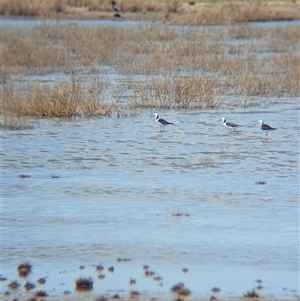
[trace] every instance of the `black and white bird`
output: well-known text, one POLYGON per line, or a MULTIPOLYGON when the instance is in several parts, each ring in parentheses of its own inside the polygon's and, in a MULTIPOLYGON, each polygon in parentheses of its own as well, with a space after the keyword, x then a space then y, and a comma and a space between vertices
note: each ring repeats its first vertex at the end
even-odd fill
POLYGON ((155 117, 156 122, 160 125, 160 130, 161 132, 164 131, 164 126, 172 124, 174 124, 174 123, 166 121, 166 120, 159 117, 158 113, 155 113, 153 114, 155 117))
POLYGON ((117 13, 121 13, 124 14, 124 10, 122 8, 117 2, 113 1, 111 2, 113 10, 117 12, 117 13))
POLYGON ((258 120, 258 124, 260 125, 261 130, 265 131, 266 135, 266 140, 268 140, 268 132, 270 131, 277 130, 277 128, 273 128, 273 127, 267 124, 265 124, 263 120, 258 120))
POLYGON ((222 122, 223 126, 224 126, 230 130, 230 134, 231 133, 233 129, 237 134, 239 132, 236 129, 242 125, 234 124, 236 123, 227 122, 225 117, 223 117, 221 118, 222 122))

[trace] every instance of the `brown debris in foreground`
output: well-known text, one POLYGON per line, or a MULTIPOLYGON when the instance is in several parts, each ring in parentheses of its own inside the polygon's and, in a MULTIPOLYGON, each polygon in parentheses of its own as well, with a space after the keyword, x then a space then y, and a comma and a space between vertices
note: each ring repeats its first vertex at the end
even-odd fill
MULTIPOLYGON (((17 268, 18 273, 19 277, 24 277, 24 278, 28 276, 31 272, 32 266, 30 263, 26 262, 19 264, 17 268)), ((19 176, 19 177, 24 178, 24 177, 28 177, 28 175, 22 175, 24 174, 20 175, 19 176)))
POLYGON ((178 294, 178 296, 189 296, 191 294, 190 290, 185 287, 184 283, 179 283, 177 284, 172 287, 171 286, 171 291, 178 294))
POLYGON ((259 294, 255 291, 255 289, 250 290, 252 291, 247 291, 246 295, 245 293, 244 296, 246 298, 259 298, 259 294))
POLYGON ((76 286, 76 290, 81 291, 88 291, 93 289, 93 281, 91 277, 87 278, 81 277, 75 281, 76 286))
POLYGON ((18 281, 14 280, 15 281, 12 281, 7 285, 9 289, 10 288, 11 290, 15 290, 19 288, 20 287, 20 283, 18 281))
POLYGON ((39 278, 37 281, 37 283, 41 284, 41 285, 46 283, 46 279, 44 278, 39 278))

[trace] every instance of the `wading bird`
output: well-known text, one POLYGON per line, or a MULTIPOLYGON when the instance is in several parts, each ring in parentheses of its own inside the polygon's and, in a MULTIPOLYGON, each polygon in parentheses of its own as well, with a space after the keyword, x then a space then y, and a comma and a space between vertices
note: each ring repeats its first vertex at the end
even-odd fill
POLYGON ((122 8, 117 2, 113 1, 111 2, 113 10, 117 12, 117 13, 121 13, 124 14, 124 10, 122 8))
POLYGON ((158 113, 155 113, 153 114, 155 117, 156 122, 160 125, 160 130, 161 132, 164 131, 164 126, 171 124, 175 124, 174 123, 166 121, 166 120, 159 117, 158 113))
POLYGON ((258 120, 258 122, 257 122, 260 126, 261 130, 265 131, 266 135, 266 139, 268 142, 268 132, 270 131, 277 130, 277 128, 274 128, 267 124, 265 124, 263 120, 258 120))
POLYGON ((237 128, 241 126, 242 125, 234 124, 236 123, 227 122, 225 117, 223 117, 221 118, 222 122, 223 126, 224 126, 230 130, 230 134, 231 133, 233 129, 238 135, 238 131, 235 129, 237 128))

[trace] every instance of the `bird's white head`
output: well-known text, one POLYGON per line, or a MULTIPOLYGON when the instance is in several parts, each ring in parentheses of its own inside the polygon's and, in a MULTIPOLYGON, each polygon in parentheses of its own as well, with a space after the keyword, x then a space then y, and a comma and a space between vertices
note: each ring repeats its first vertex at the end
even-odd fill
POLYGON ((221 118, 222 122, 222 123, 226 122, 226 118, 224 117, 221 118))
POLYGON ((158 113, 154 113, 153 115, 156 119, 159 118, 159 117, 158 113))
POLYGON ((263 120, 258 120, 257 124, 258 123, 261 127, 264 123, 264 121, 263 120))

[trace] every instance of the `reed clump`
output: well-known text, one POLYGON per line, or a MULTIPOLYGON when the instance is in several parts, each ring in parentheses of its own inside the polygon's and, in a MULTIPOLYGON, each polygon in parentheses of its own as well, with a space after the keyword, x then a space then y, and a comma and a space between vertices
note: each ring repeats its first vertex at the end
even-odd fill
POLYGON ((35 288, 35 284, 28 281, 28 283, 27 281, 25 285, 24 286, 25 290, 28 291, 29 291, 35 288))
POLYGON ((191 293, 189 289, 187 289, 183 283, 179 283, 177 284, 172 287, 171 288, 171 292, 179 294, 177 295, 179 296, 189 296, 191 293))
POLYGON ((11 281, 7 286, 9 289, 14 290, 18 289, 20 287, 20 283, 18 281, 14 280, 15 281, 11 281))
POLYGON ((259 295, 255 290, 255 289, 250 290, 252 291, 247 291, 246 295, 245 293, 244 296, 246 298, 257 298, 257 300, 260 296, 259 295))
POLYGON ((44 290, 37 290, 34 295, 36 297, 47 297, 48 295, 48 293, 44 290))
POLYGON ((92 278, 87 278, 81 277, 75 281, 76 286, 76 290, 81 291, 88 291, 93 289, 93 282, 92 278))
POLYGON ((57 83, 53 85, 42 85, 37 82, 30 84, 24 89, 17 91, 12 88, 8 88, 3 92, 5 96, 2 100, 1 106, 2 110, 2 114, 9 116, 21 116, 44 117, 81 117, 104 116, 109 116, 116 112, 119 112, 119 108, 117 104, 104 102, 101 100, 104 96, 101 92, 97 93, 86 88, 79 79, 72 78, 70 82, 57 83))
POLYGON ((180 78, 166 77, 162 79, 153 78, 145 83, 140 83, 136 85, 135 90, 136 95, 134 99, 130 104, 131 109, 139 107, 146 108, 152 108, 167 109, 174 108, 178 109, 185 108, 194 108, 215 107, 219 106, 220 102, 218 98, 216 88, 213 79, 204 77, 190 76, 192 77, 180 78))
POLYGON ((32 266, 29 262, 25 262, 20 264, 19 264, 17 268, 18 273, 19 277, 27 277, 31 272, 32 266))

